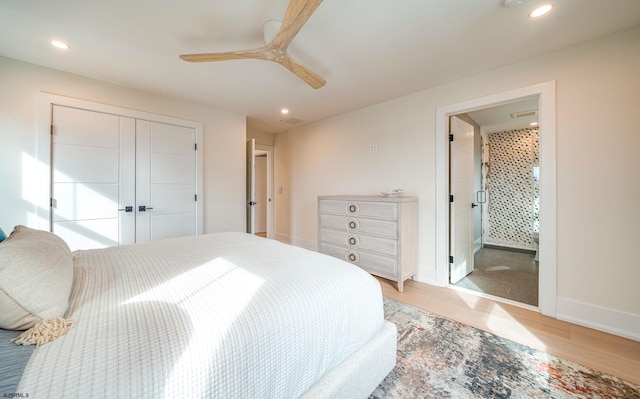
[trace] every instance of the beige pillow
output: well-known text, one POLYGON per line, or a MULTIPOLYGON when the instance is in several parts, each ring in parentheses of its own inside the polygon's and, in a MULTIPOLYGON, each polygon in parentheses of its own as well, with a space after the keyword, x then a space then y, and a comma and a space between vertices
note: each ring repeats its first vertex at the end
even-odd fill
POLYGON ((10 236, 0 244, 0 328, 15 330, 30 329, 38 322, 64 316, 68 306, 73 279, 73 262, 69 247, 61 238, 50 232, 31 229, 24 226, 16 226, 10 236))

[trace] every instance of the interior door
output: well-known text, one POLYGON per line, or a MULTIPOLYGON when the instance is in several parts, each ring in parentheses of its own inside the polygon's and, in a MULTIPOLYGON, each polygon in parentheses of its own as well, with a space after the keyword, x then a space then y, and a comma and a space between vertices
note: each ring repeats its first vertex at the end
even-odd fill
POLYGON ((196 154, 197 150, 195 129, 186 127, 142 120, 136 120, 136 231, 136 242, 142 242, 197 234, 196 154))
POLYGON ((254 174, 255 199, 256 205, 254 206, 255 210, 254 224, 255 234, 267 233, 268 188, 267 185, 267 156, 266 151, 256 150, 254 174))
POLYGON ((450 145, 450 194, 453 195, 453 200, 450 204, 450 255, 454 258, 450 265, 450 281, 453 285, 474 270, 474 248, 473 244, 474 226, 473 222, 474 214, 473 210, 474 200, 474 166, 473 162, 474 152, 474 127, 455 116, 450 119, 450 134, 454 135, 450 145))
POLYGON ((252 138, 251 140, 247 141, 246 154, 246 181, 247 189, 246 187, 247 213, 246 219, 247 229, 247 233, 255 234, 255 207, 256 203, 255 182, 255 139, 252 138))
POLYGON ((54 105, 52 109, 51 190, 51 230, 64 239, 72 250, 105 247, 134 242, 135 217, 133 212, 128 212, 134 205, 134 156, 135 124, 133 119, 97 112, 62 106, 54 105))

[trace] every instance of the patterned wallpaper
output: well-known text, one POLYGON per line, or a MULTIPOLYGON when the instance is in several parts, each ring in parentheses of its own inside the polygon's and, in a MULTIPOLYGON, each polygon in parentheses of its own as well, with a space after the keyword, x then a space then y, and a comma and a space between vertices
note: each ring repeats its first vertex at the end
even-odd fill
POLYGON ((511 131, 492 133, 488 134, 489 142, 489 159, 486 184, 488 211, 488 227, 485 231, 484 243, 489 244, 535 249, 536 245, 531 236, 531 232, 539 230, 539 184, 537 171, 539 164, 539 139, 538 128, 529 128, 511 131))

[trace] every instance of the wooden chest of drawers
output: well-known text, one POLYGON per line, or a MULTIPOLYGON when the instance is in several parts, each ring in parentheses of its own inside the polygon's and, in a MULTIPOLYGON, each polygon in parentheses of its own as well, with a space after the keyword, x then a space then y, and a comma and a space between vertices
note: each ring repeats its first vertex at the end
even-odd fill
POLYGON ((403 281, 417 273, 417 197, 403 197, 391 198, 379 196, 319 196, 318 201, 318 248, 319 252, 336 257, 357 265, 372 274, 398 282, 398 291, 403 292, 403 281))

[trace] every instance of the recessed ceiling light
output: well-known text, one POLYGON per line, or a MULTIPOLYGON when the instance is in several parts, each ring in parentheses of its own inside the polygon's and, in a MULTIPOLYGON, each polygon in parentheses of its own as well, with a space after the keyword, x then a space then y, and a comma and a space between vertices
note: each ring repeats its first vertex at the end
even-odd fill
POLYGON ((65 50, 70 48, 66 43, 56 40, 52 40, 51 43, 54 47, 61 49, 65 49, 65 50))
POLYGON ((552 5, 550 4, 544 4, 534 9, 529 13, 529 17, 532 18, 536 18, 546 14, 552 9, 552 5))
POLYGON ((285 108, 284 107, 281 111, 282 114, 288 114, 289 112, 289 110, 285 108))

